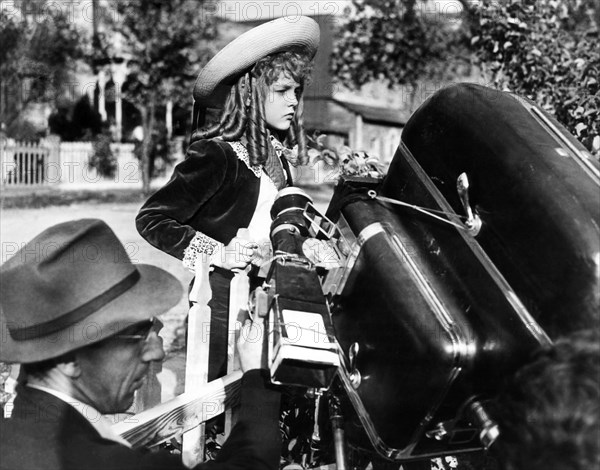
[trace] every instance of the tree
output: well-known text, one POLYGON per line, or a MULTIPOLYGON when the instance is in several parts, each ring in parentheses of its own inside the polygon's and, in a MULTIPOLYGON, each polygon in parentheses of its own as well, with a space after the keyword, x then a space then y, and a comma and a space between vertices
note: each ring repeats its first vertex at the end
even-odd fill
POLYGON ((355 88, 377 79, 387 79, 390 85, 414 85, 420 80, 438 76, 442 70, 441 64, 451 55, 451 50, 458 42, 456 33, 445 26, 439 18, 419 13, 416 9, 414 0, 353 0, 353 8, 340 29, 341 34, 334 46, 332 57, 333 72, 344 85, 355 88))
POLYGON ((176 0, 166 2, 162 0, 130 0, 116 3, 119 20, 113 27, 114 31, 122 34, 126 42, 128 74, 123 89, 124 97, 138 107, 141 113, 144 136, 141 147, 142 182, 144 192, 149 192, 152 166, 151 156, 153 136, 156 132, 159 118, 157 114, 158 108, 169 100, 176 104, 189 103, 194 81, 199 69, 208 59, 212 51, 207 41, 213 40, 217 34, 215 17, 202 11, 202 1, 176 0))
POLYGON ((14 8, 14 10, 0 10, 0 84, 1 95, 0 122, 16 122, 27 105, 32 102, 52 102, 68 89, 69 77, 73 69, 74 60, 83 56, 86 43, 68 17, 60 11, 39 16, 22 12, 32 10, 14 8))
POLYGON ((551 113, 592 152, 600 157, 600 49, 598 45, 598 27, 594 15, 600 13, 600 7, 591 1, 569 0, 539 0, 492 6, 488 4, 481 8, 477 28, 472 31, 471 43, 477 55, 477 59, 488 67, 496 86, 508 89, 533 100, 551 113))
POLYGON ((598 82, 600 74, 600 52, 598 48, 598 15, 600 9, 593 0, 508 0, 475 2, 461 1, 462 11, 454 10, 452 14, 439 8, 439 3, 426 2, 418 9, 414 0, 355 0, 341 28, 342 32, 335 45, 332 57, 332 71, 345 86, 358 87, 372 80, 386 79, 390 87, 401 85, 415 86, 420 80, 442 80, 457 76, 462 66, 478 66, 488 74, 488 79, 496 86, 530 98, 552 113, 596 155, 600 155, 600 100, 598 82))

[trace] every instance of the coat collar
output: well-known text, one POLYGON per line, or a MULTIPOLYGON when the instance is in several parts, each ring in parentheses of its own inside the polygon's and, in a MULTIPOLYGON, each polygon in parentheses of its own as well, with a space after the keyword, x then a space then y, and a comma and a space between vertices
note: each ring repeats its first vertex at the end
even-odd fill
POLYGON ((87 418, 73 406, 54 395, 43 390, 20 384, 16 389, 17 395, 14 401, 14 406, 10 420, 16 420, 37 423, 62 423, 76 429, 78 433, 82 433, 90 436, 90 439, 107 439, 123 444, 119 437, 107 436, 91 421, 102 417, 94 415, 87 418))
POLYGON ((94 428, 102 438, 116 442, 127 447, 131 447, 130 443, 114 432, 111 428, 111 424, 108 419, 92 406, 84 403, 61 392, 45 387, 34 385, 30 385, 25 388, 32 388, 49 394, 68 404, 84 417, 94 428))

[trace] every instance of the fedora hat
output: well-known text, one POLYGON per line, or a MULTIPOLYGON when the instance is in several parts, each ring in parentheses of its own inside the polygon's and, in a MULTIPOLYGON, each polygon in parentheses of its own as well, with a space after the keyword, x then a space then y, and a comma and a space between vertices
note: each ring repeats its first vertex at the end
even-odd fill
POLYGON ((130 326, 165 312, 181 299, 182 287, 176 278, 162 269, 149 265, 132 263, 118 238, 105 222, 97 219, 82 219, 52 226, 33 239, 0 267, 0 360, 7 362, 29 363, 49 359, 102 340, 130 326))
POLYGON ((273 20, 258 26, 242 34, 227 45, 210 60, 198 75, 193 91, 193 96, 196 104, 201 107, 208 108, 220 107, 235 80, 258 61, 266 56, 283 51, 300 51, 313 58, 319 46, 320 32, 318 24, 311 18, 304 16, 288 16, 273 20))

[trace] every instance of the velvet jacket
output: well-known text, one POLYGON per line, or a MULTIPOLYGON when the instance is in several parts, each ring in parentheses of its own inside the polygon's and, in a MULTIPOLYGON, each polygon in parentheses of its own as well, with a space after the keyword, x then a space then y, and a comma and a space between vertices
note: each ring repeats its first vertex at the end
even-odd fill
MULTIPOLYGON (((180 457, 161 450, 154 452, 132 449, 113 441, 102 438, 93 426, 75 408, 52 395, 40 390, 22 386, 15 401, 11 419, 0 418, 0 470, 160 470, 185 470, 180 457)), ((241 404, 238 421, 220 452, 216 460, 198 465, 199 469, 263 470, 278 469, 281 443, 278 426, 279 406, 279 393, 265 388, 263 374, 256 369, 245 374, 242 379, 241 404)))
MULTIPOLYGON (((230 144, 219 139, 195 141, 189 148, 185 160, 177 165, 169 182, 150 197, 140 210, 136 218, 136 226, 138 231, 151 245, 180 259, 184 258, 184 252, 198 231, 226 245, 235 237, 239 228, 246 228, 252 219, 258 201, 260 181, 255 172, 262 173, 261 167, 251 167, 248 161, 240 158, 230 144)), ((283 157, 281 160, 290 185, 291 181, 288 163, 283 157)))

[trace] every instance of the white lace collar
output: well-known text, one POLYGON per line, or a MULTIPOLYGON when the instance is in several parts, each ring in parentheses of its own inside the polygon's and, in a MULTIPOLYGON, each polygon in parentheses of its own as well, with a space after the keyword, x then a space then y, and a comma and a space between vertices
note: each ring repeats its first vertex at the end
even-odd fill
POLYGON ((244 145, 238 141, 228 142, 233 149, 236 153, 239 159, 244 162, 247 167, 252 171, 257 178, 260 178, 263 172, 262 165, 251 165, 248 152, 244 145))

